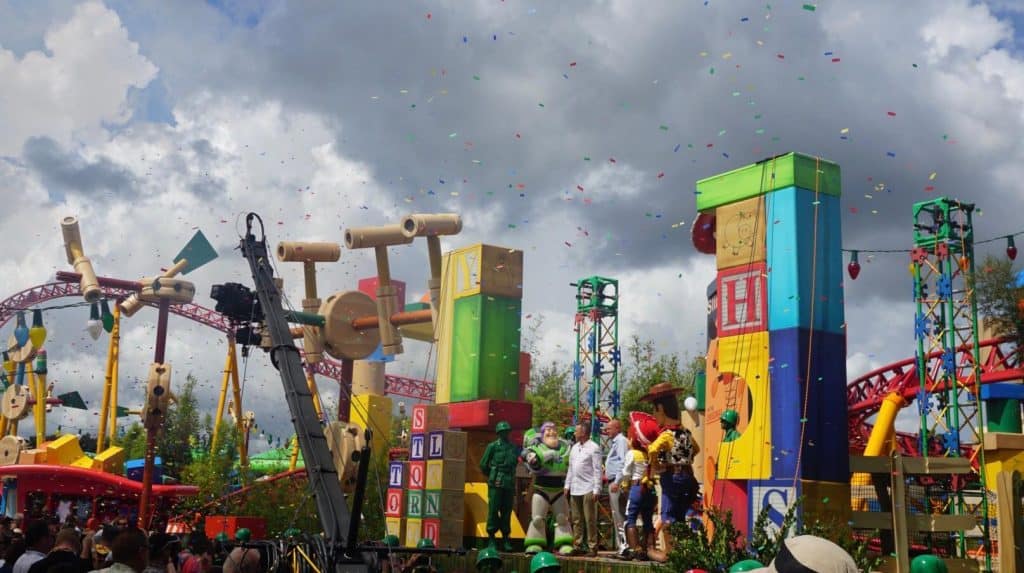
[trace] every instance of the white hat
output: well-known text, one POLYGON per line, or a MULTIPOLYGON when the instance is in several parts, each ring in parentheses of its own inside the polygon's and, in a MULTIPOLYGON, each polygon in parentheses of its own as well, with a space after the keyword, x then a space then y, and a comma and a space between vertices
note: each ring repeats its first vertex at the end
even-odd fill
POLYGON ((819 537, 808 535, 801 535, 785 540, 778 554, 772 562, 764 569, 751 571, 762 571, 774 573, 858 573, 857 567, 851 556, 844 550, 833 542, 819 537))

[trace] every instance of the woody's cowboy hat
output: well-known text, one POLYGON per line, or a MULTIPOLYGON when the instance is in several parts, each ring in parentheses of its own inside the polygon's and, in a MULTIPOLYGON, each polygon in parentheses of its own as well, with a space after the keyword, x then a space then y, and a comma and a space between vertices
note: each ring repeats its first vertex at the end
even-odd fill
POLYGON ((645 402, 650 402, 660 398, 680 394, 686 390, 682 388, 674 387, 668 382, 662 382, 652 386, 647 393, 639 400, 645 402))

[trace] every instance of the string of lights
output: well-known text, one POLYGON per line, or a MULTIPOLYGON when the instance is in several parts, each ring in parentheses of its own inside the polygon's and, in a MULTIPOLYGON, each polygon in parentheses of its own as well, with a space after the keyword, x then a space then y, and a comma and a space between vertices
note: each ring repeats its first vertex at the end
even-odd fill
MULTIPOLYGON (((859 258, 859 253, 876 254, 888 254, 901 253, 908 254, 912 252, 912 249, 852 249, 844 248, 840 250, 846 253, 850 253, 850 260, 847 267, 848 273, 851 279, 856 280, 860 273, 861 269, 859 258)), ((1005 235, 1001 235, 987 239, 973 242, 975 246, 980 245, 987 244, 1002 240, 1006 240, 1006 255, 1011 261, 1015 260, 1018 252, 1014 239, 1015 237, 1024 235, 1024 229, 1017 232, 1005 235)))

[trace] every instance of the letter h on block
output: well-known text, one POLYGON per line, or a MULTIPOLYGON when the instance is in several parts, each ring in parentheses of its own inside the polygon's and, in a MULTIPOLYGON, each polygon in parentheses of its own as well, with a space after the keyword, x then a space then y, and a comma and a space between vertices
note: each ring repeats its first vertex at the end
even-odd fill
POLYGON ((765 263, 756 263, 719 271, 717 280, 718 306, 717 335, 723 337, 767 330, 767 275, 765 263))

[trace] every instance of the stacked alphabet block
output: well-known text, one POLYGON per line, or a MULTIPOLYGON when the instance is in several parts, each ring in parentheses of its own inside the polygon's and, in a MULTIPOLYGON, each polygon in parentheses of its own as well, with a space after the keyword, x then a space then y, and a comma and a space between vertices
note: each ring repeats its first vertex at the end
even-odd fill
POLYGON ((718 272, 715 285, 709 289, 715 319, 709 344, 707 373, 704 484, 706 499, 716 506, 732 509, 739 529, 743 530, 762 507, 771 506, 781 516, 800 493, 823 491, 848 480, 845 384, 845 338, 842 282, 840 172, 835 162, 791 152, 697 182, 697 206, 707 224, 694 231, 694 243, 708 245, 704 234, 712 232, 718 272), (727 408, 738 412, 738 438, 726 442, 717 420, 727 408))
POLYGON ((448 430, 448 413, 445 405, 416 405, 412 411, 409 462, 391 462, 386 503, 386 516, 388 532, 397 535, 406 546, 414 546, 423 538, 430 538, 437 547, 458 547, 462 546, 463 528, 464 486, 466 479, 467 436, 465 432, 448 430))

